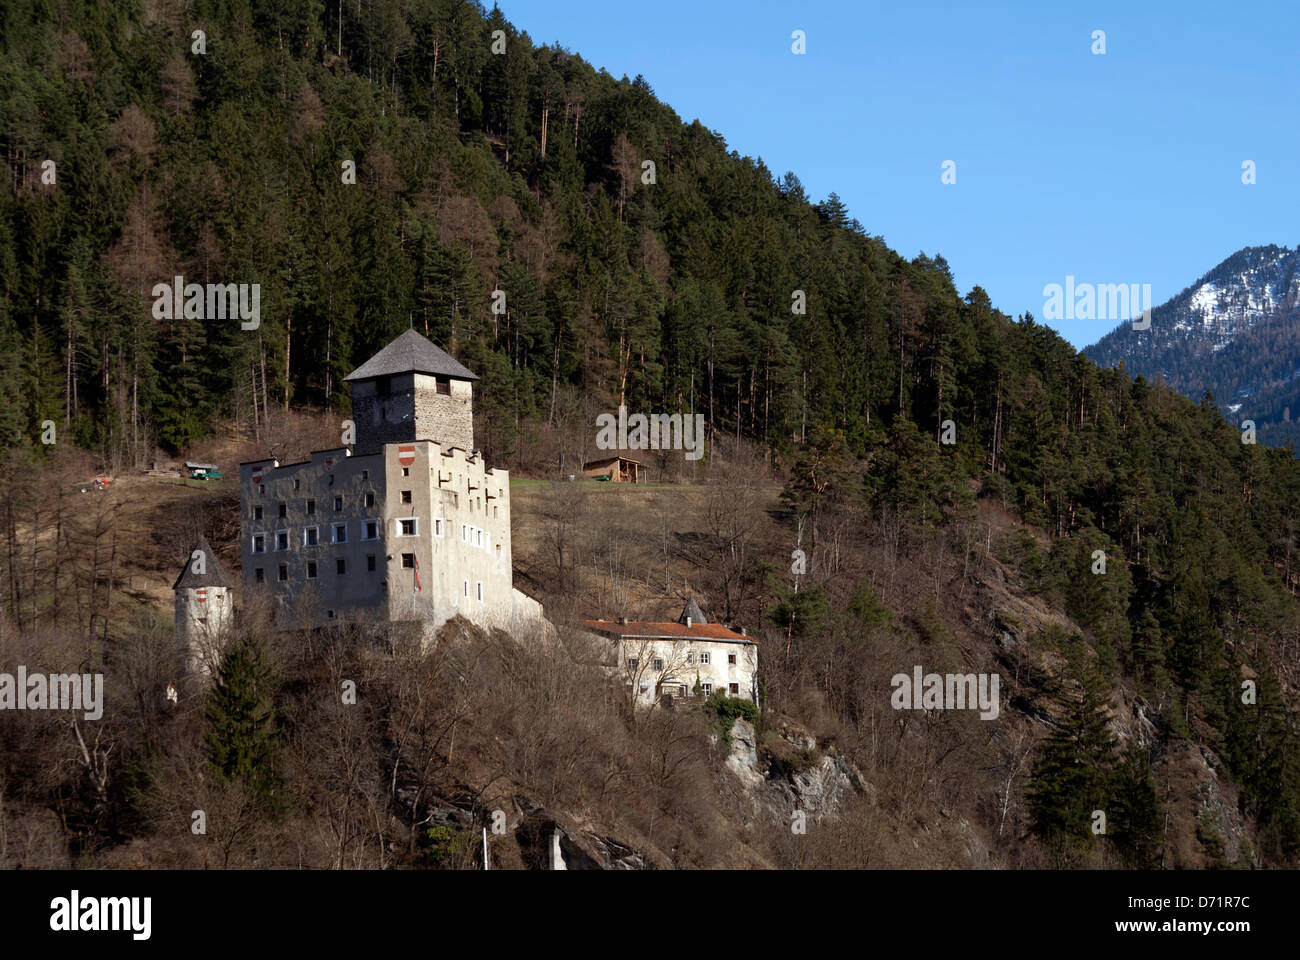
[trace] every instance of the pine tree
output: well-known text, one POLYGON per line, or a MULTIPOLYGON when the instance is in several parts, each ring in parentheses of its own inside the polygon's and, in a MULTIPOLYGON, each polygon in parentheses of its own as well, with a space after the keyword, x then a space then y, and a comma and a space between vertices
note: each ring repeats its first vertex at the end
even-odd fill
POLYGON ((1029 796, 1029 809, 1035 832, 1047 842, 1061 858, 1068 859, 1093 838, 1094 812, 1100 810, 1109 818, 1115 814, 1110 805, 1110 771, 1114 762, 1114 741, 1108 726, 1109 684, 1085 662, 1086 645, 1076 636, 1070 651, 1071 682, 1065 685, 1058 699, 1061 711, 1057 727, 1043 746, 1034 771, 1029 796))
POLYGON ((877 506, 887 505, 897 510, 906 521, 921 527, 937 526, 966 499, 964 490, 954 482, 951 459, 944 456, 935 438, 921 433, 913 422, 905 417, 898 417, 888 430, 887 448, 872 463, 866 477, 868 488, 877 506))
POLYGON ((1163 829, 1162 814, 1147 753, 1134 742, 1130 742, 1121 762, 1113 772, 1111 790, 1112 800, 1108 828, 1108 832, 1125 862, 1136 868, 1145 869, 1157 867, 1163 829))
POLYGON ((1229 766, 1242 784, 1244 812, 1258 820, 1261 851, 1288 859, 1300 849, 1300 741, 1295 732, 1295 720, 1285 707, 1280 684, 1271 666, 1265 661, 1256 680, 1255 703, 1241 704, 1241 687, 1235 684, 1227 685, 1227 735, 1224 753, 1229 766))
POLYGON ((251 634, 243 634, 235 639, 223 657, 215 683, 209 693, 205 716, 207 725, 205 741, 213 768, 227 781, 242 780, 269 810, 281 808, 283 779, 277 767, 281 738, 273 698, 275 684, 263 643, 251 634))
POLYGON ((1134 633, 1132 639, 1132 662, 1139 681, 1145 685, 1160 682, 1164 677, 1164 653, 1161 629, 1159 622, 1149 609, 1143 607, 1138 628, 1134 633))

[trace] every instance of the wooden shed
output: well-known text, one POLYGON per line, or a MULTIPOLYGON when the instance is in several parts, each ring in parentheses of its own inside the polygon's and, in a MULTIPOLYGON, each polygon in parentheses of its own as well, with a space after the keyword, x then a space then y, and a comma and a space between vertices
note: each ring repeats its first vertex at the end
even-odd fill
POLYGON ((583 467, 584 476, 596 479, 607 479, 613 482, 622 482, 639 483, 644 482, 644 468, 640 462, 630 458, 618 456, 586 462, 583 467))

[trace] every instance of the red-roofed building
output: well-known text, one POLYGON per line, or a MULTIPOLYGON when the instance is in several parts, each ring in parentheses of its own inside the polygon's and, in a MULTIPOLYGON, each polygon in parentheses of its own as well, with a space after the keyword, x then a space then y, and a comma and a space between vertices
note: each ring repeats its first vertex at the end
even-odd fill
POLYGON ((707 621, 695 601, 690 599, 676 622, 620 620, 586 620, 583 625, 594 634, 615 643, 616 667, 630 693, 640 702, 652 704, 665 697, 678 698, 709 695, 716 691, 757 702, 757 676, 758 644, 743 631, 739 632, 707 621))

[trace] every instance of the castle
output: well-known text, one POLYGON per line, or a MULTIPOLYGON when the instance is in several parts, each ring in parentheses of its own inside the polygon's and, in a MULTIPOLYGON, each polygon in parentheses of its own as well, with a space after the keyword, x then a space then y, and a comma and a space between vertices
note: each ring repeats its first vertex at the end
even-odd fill
MULTIPOLYGON (((350 623, 374 625, 409 624, 426 640, 457 614, 484 628, 498 627, 520 638, 538 633, 554 636, 540 603, 513 588, 509 476, 506 470, 488 469, 473 443, 473 373, 427 339, 409 329, 345 378, 353 392, 353 445, 312 452, 308 460, 283 465, 269 457, 240 465, 241 553, 245 601, 260 594, 270 600, 280 628, 303 629, 350 623)), ((757 701, 757 644, 744 633, 707 622, 695 601, 690 599, 676 622, 588 620, 582 626, 604 652, 600 658, 639 704, 721 693, 757 701)), ((217 666, 224 637, 234 621, 232 586, 206 541, 201 540, 174 586, 181 677, 210 676, 217 666)))
POLYGON ((273 599, 281 626, 305 628, 340 623, 415 623, 426 638, 457 614, 481 626, 521 631, 543 624, 542 605, 513 588, 509 476, 507 470, 487 469, 473 442, 473 373, 420 334, 409 329, 344 379, 352 385, 354 445, 313 452, 309 460, 283 465, 271 458, 240 465, 242 569, 246 596, 262 590, 273 599))

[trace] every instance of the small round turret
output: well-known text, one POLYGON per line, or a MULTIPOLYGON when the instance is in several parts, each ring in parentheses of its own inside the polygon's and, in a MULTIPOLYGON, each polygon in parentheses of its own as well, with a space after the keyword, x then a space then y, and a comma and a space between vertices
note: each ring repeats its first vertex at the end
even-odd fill
POLYGON ((195 678, 206 679, 215 673, 230 628, 233 624, 234 604, 232 585, 218 559, 205 539, 200 538, 173 587, 175 594, 175 626, 179 674, 182 679, 195 678))

